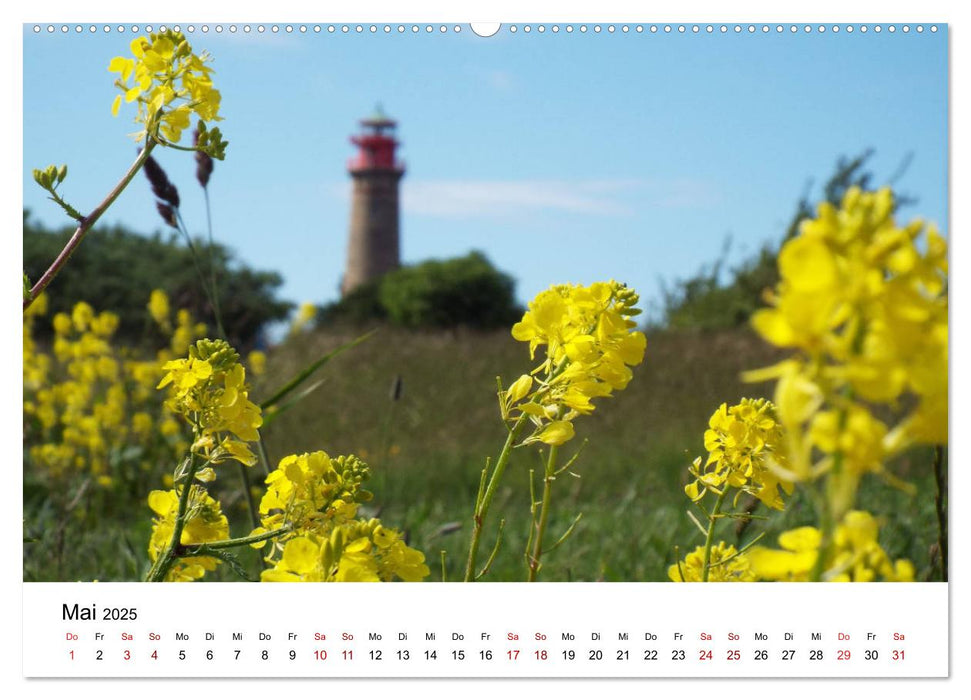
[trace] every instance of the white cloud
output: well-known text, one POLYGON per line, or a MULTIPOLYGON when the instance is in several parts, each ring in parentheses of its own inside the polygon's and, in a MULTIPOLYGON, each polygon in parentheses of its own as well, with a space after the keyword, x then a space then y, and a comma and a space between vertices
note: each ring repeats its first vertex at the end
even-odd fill
POLYGON ((671 181, 626 179, 569 181, 551 180, 478 180, 417 181, 405 179, 402 184, 403 210, 410 214, 446 218, 460 218, 503 217, 533 212, 554 212, 584 215, 609 216, 626 216, 651 208, 672 208, 708 206, 721 198, 710 184, 692 179, 676 179, 671 181))

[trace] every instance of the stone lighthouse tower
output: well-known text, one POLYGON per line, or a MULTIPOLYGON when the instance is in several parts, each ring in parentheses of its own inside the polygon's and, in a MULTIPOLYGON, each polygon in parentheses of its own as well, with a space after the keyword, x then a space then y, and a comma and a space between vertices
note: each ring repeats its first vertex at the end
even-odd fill
POLYGON ((373 115, 360 121, 362 131, 350 139, 358 148, 358 152, 348 165, 353 184, 347 263, 341 286, 341 293, 345 295, 358 286, 399 267, 400 261, 399 228, 399 182, 404 173, 404 165, 395 158, 395 150, 399 143, 394 136, 396 122, 388 117, 379 106, 373 115))

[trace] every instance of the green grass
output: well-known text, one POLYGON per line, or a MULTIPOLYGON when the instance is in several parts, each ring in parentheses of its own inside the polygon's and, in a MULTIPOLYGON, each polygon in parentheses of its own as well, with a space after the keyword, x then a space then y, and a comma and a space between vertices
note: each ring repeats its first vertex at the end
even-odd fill
MULTIPOLYGON (((446 576, 450 581, 462 578, 470 531, 472 505, 486 456, 495 457, 506 434, 498 415, 495 376, 507 383, 532 368, 527 349, 504 332, 486 334, 467 332, 425 334, 382 328, 372 339, 331 361, 320 371, 321 387, 265 430, 265 441, 274 464, 285 454, 323 449, 332 455, 354 452, 370 463, 374 476, 370 486, 376 495, 368 510, 387 524, 406 531, 411 544, 425 552, 434 580, 441 579, 441 551, 445 552, 446 576), (403 382, 399 401, 390 399, 396 376, 403 382)), ((600 402, 593 415, 576 420, 578 436, 560 452, 567 456, 589 440, 573 471, 557 479, 547 542, 553 543, 580 512, 583 516, 570 539, 544 559, 540 580, 666 580, 678 546, 683 554, 704 540, 685 513, 689 504, 682 490, 691 460, 703 453, 702 438, 710 414, 722 403, 767 394, 771 387, 741 383, 739 372, 773 363, 779 356, 747 331, 690 332, 651 333, 645 359, 626 390, 600 402)), ((123 506, 92 512, 67 527, 44 488, 34 485, 35 492, 25 494, 26 534, 39 540, 25 544, 24 575, 28 580, 131 580, 148 566, 144 551, 151 517, 143 497, 123 506), (91 519, 97 512, 114 515, 91 519)), ((892 470, 916 486, 916 496, 898 491, 874 476, 865 480, 858 503, 884 518, 881 542, 893 558, 910 557, 922 578, 939 577, 930 555, 937 533, 930 451, 919 451, 891 466, 892 470)), ((486 525, 479 561, 484 562, 494 542, 500 515, 506 520, 502 546, 487 580, 524 580, 524 548, 529 526, 529 471, 543 472, 536 449, 515 450, 486 525)), ((356 334, 319 332, 292 339, 269 355, 268 374, 254 386, 253 397, 265 396, 302 367, 356 334)), ((746 543, 764 524, 769 544, 781 529, 814 521, 810 505, 797 498, 781 513, 752 525, 740 540, 746 543)), ((249 531, 235 472, 227 470, 217 483, 236 536, 249 531)), ((718 536, 735 543, 734 523, 726 522, 718 536)), ((214 579, 235 580, 228 568, 214 579)))

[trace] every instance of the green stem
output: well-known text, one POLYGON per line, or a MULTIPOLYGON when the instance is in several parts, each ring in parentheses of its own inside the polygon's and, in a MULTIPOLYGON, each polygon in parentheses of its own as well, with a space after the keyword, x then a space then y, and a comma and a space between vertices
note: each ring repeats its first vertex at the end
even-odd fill
POLYGON ((714 532, 718 517, 719 512, 727 493, 727 488, 723 488, 722 492, 718 496, 713 509, 709 516, 709 522, 706 537, 703 562, 702 579, 703 582, 708 582, 711 565, 711 552, 713 547, 714 537, 714 532))
POLYGON ((151 582, 163 581, 169 570, 177 558, 176 551, 181 544, 181 536, 185 526, 188 503, 196 472, 200 466, 196 463, 196 457, 192 455, 182 486, 182 491, 180 495, 177 513, 170 542, 166 549, 157 559, 150 572, 147 580, 151 582))
POLYGON ((552 487, 555 476, 556 469, 555 465, 559 447, 553 444, 550 449, 545 471, 544 484, 539 521, 537 525, 536 536, 533 545, 533 551, 528 560, 528 582, 534 582, 539 569, 543 551, 542 546, 549 515, 552 487))
POLYGON ((250 486, 247 466, 241 463, 237 463, 241 482, 244 491, 250 518, 250 522, 253 529, 259 526, 260 522, 256 503, 250 486))
MULTIPOLYGON (((833 499, 829 497, 832 492, 838 493, 841 487, 840 480, 842 476, 844 456, 840 450, 833 454, 833 464, 830 474, 826 477, 821 498, 817 499, 816 508, 820 523, 820 542, 816 559, 810 572, 809 581, 818 582, 822 580, 826 562, 829 561, 833 543, 833 537, 837 519, 832 504, 833 499)), ((848 419, 848 410, 844 407, 839 410, 837 421, 837 439, 839 440, 845 430, 848 419)), ((846 397, 848 401, 851 395, 847 393, 846 397)), ((843 515, 842 511, 839 516, 843 515)))
POLYGON ((99 205, 87 216, 83 219, 67 243, 47 270, 31 289, 29 297, 23 301, 23 308, 25 312, 37 297, 44 292, 94 225, 128 185, 140 169, 157 143, 148 137, 146 145, 125 174, 99 205))
POLYGON ((251 536, 202 543, 195 545, 180 545, 176 550, 176 556, 203 556, 221 550, 265 542, 288 533, 292 529, 288 527, 278 528, 278 529, 251 536))
POLYGON ((272 470, 270 463, 270 459, 261 433, 260 438, 257 442, 258 452, 259 458, 264 471, 265 476, 269 476, 272 470))
POLYGON ((493 471, 481 500, 476 503, 473 518, 473 529, 464 581, 471 582, 475 580, 476 562, 484 522, 512 450, 519 433, 526 421, 527 417, 524 413, 509 431, 506 441, 496 461, 493 471))

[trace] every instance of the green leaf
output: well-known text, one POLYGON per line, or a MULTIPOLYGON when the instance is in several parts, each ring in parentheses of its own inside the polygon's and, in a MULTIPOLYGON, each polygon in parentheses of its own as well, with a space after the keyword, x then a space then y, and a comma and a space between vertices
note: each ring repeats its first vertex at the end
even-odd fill
POLYGON ((318 381, 296 394, 293 398, 286 402, 272 406, 268 412, 264 414, 262 426, 264 428, 276 420, 282 414, 299 403, 323 384, 324 379, 318 381))
POLYGON ((83 222, 84 218, 80 213, 69 204, 55 194, 49 198, 59 205, 67 214, 71 218, 79 222, 83 222))
POLYGON ((367 340, 378 331, 373 330, 339 347, 316 360, 305 367, 269 398, 260 403, 260 408, 265 412, 272 407, 279 405, 282 400, 298 388, 320 368, 332 359, 345 351, 354 347, 367 340))

